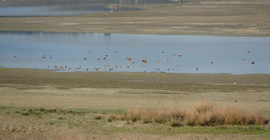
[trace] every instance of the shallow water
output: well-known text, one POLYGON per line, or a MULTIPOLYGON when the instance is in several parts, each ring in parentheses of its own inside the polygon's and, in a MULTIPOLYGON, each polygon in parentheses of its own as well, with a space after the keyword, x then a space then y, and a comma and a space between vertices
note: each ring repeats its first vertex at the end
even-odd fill
POLYGON ((173 35, 141 35, 119 34, 100 34, 96 33, 92 34, 86 33, 59 33, 37 32, 6 32, 2 31, 0 34, 0 66, 4 67, 21 68, 56 69, 62 71, 96 71, 97 67, 99 71, 126 72, 158 72, 181 73, 225 73, 240 74, 259 73, 270 74, 270 37, 234 37, 212 36, 195 36, 173 35), (147 64, 142 62, 143 58, 147 60, 147 64), (127 57, 132 58, 129 62, 127 57), (180 54, 183 56, 178 56, 180 54))
POLYGON ((119 6, 118 8, 114 9, 107 7, 111 4, 116 4, 120 5, 125 4, 158 4, 171 3, 171 1, 165 0, 122 0, 108 1, 104 0, 94 1, 89 1, 79 0, 75 2, 66 0, 62 1, 45 1, 47 0, 40 1, 36 0, 38 1, 26 2, 14 2, 0 1, 0 16, 5 17, 15 17, 36 16, 68 16, 81 15, 87 13, 100 13, 125 11, 129 11, 140 10, 137 8, 131 8, 119 6))
POLYGON ((63 5, 58 5, 38 6, 31 6, 11 7, 0 7, 0 16, 6 16, 10 17, 15 16, 15 17, 20 16, 18 17, 33 16, 70 16, 79 15, 87 13, 93 13, 112 12, 139 10, 136 8, 124 8, 112 9, 108 8, 108 4, 65 4, 63 5))

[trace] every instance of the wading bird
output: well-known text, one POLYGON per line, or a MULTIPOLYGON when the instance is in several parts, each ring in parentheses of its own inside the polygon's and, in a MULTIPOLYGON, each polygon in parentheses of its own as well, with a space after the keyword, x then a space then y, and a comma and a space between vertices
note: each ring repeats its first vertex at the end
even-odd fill
POLYGON ((147 60, 145 59, 142 60, 143 63, 147 63, 147 60))

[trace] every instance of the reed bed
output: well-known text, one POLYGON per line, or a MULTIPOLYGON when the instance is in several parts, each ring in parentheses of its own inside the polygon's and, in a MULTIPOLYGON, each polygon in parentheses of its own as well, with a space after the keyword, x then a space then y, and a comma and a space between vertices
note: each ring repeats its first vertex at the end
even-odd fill
POLYGON ((191 126, 207 126, 230 125, 265 125, 269 123, 269 119, 266 118, 256 113, 245 112, 233 107, 226 107, 216 108, 213 104, 209 102, 204 102, 206 103, 201 103, 197 105, 191 109, 176 108, 158 109, 149 108, 141 109, 137 109, 129 110, 123 115, 122 120, 126 120, 134 122, 140 121, 144 123, 153 123, 151 122, 160 123, 170 123, 172 127, 178 126, 182 126, 186 125, 191 126))

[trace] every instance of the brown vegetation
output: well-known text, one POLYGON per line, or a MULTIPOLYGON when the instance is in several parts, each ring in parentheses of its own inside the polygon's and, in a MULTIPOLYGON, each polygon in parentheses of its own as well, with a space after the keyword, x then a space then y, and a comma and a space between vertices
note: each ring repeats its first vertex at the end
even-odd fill
POLYGON ((229 125, 263 125, 268 124, 269 120, 258 114, 252 113, 243 112, 238 109, 231 107, 215 108, 213 104, 209 102, 205 102, 200 104, 194 108, 190 110, 180 108, 158 109, 148 109, 150 108, 142 109, 136 109, 130 110, 125 114, 123 118, 129 121, 135 122, 140 120, 144 123, 149 123, 153 122, 160 123, 171 123, 171 127, 184 125, 193 126, 206 126, 229 125))

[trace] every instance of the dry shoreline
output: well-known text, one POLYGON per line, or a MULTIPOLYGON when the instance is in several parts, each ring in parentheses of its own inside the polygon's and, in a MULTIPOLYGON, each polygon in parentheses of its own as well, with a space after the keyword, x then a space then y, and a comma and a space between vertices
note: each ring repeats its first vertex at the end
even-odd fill
POLYGON ((187 4, 141 5, 125 5, 123 6, 134 7, 142 9, 141 11, 117 12, 115 13, 99 13, 87 14, 79 16, 55 17, 0 17, 0 30, 5 31, 36 31, 59 32, 77 32, 100 33, 113 33, 136 34, 149 34, 172 35, 195 35, 228 36, 270 36, 270 4, 266 1, 259 4, 246 4, 243 1, 237 4, 214 4, 208 3, 196 4, 187 4))
POLYGON ((48 70, 24 69, 4 68, 0 68, 0 106, 44 106, 50 105, 60 107, 103 109, 126 109, 140 107, 153 107, 161 105, 168 107, 178 105, 190 106, 195 102, 206 100, 212 101, 218 104, 233 104, 244 110, 256 110, 270 115, 269 104, 268 98, 270 89, 270 74, 264 74, 231 75, 223 74, 179 74, 139 73, 120 73, 98 72, 64 72, 66 73, 51 72, 48 70), (73 104, 77 102, 80 104, 73 104))
POLYGON ((218 106, 232 106, 246 112, 254 112, 269 118, 270 112, 270 74, 264 74, 238 75, 214 74, 168 74, 146 73, 117 73, 95 72, 75 72, 65 73, 51 72, 47 70, 25 69, 0 68, 0 139, 31 139, 70 140, 83 139, 87 140, 98 139, 124 139, 128 140, 132 139, 136 140, 141 139, 163 139, 174 140, 178 139, 187 140, 191 139, 198 140, 202 138, 206 139, 223 140, 236 140, 240 139, 253 140, 268 140, 270 137, 270 130, 269 125, 236 126, 232 125, 201 127, 200 126, 192 127, 187 126, 173 128, 169 123, 159 124, 154 122, 147 124, 139 122, 122 121, 120 120, 109 121, 110 118, 126 110, 136 108, 163 108, 182 107, 186 109, 192 108, 196 103, 207 100, 218 106), (44 112, 40 112, 41 108, 50 109, 52 111, 44 112), (234 86, 234 81, 239 82, 234 86), (60 110, 62 111, 54 111, 53 109, 60 110))

